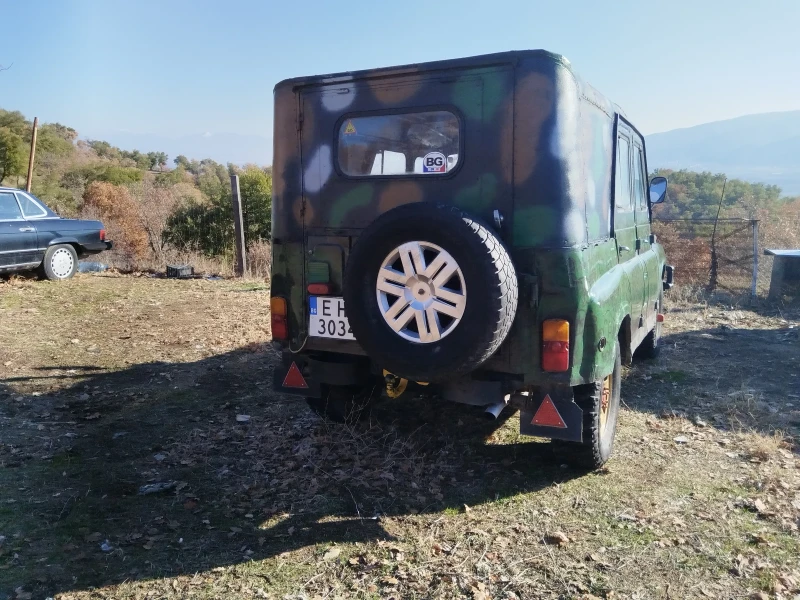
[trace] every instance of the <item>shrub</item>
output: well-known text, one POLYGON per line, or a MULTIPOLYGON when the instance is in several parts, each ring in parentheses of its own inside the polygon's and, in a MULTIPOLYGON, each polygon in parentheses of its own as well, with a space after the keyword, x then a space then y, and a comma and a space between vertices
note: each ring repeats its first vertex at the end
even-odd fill
POLYGON ((95 181, 88 186, 83 196, 84 204, 81 215, 85 218, 98 217, 102 219, 107 231, 108 237, 113 239, 115 243, 115 255, 120 258, 126 267, 133 267, 146 257, 148 252, 148 235, 142 224, 138 205, 131 197, 127 189, 110 183, 95 181))

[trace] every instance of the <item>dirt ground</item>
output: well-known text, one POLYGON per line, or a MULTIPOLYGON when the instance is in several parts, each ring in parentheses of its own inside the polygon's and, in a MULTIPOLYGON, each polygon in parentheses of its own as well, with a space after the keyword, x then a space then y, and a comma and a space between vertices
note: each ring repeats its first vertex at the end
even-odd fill
POLYGON ((614 458, 604 470, 588 475, 562 466, 557 445, 517 435, 517 416, 490 423, 475 409, 420 400, 380 405, 366 424, 352 428, 325 423, 309 412, 301 398, 273 394, 270 381, 277 356, 269 343, 268 288, 262 283, 83 275, 63 284, 16 279, 0 283, 0 598, 180 598, 794 598, 800 591, 800 462, 795 443, 800 437, 800 311, 764 306, 755 310, 696 304, 673 305, 668 313, 662 357, 627 368, 614 458))

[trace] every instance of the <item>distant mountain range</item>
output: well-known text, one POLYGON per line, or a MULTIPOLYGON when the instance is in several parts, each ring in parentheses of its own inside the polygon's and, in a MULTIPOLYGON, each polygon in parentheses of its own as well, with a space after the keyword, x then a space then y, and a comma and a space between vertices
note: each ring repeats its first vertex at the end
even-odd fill
POLYGON ((780 186, 786 196, 800 195, 800 110, 785 112, 754 114, 646 136, 648 164, 651 170, 657 168, 687 169, 694 171, 710 171, 749 181, 769 183, 780 186))
MULTIPOLYGON (((785 195, 800 195, 800 110, 796 111, 756 114, 646 136, 649 169, 666 168, 725 173, 730 177, 780 186, 785 195)), ((265 135, 222 133, 209 133, 175 137, 119 132, 97 137, 126 150, 163 151, 169 155, 170 163, 175 156, 182 154, 191 159, 211 158, 223 164, 230 162, 238 164, 253 163, 266 165, 271 163, 272 139, 265 135)))

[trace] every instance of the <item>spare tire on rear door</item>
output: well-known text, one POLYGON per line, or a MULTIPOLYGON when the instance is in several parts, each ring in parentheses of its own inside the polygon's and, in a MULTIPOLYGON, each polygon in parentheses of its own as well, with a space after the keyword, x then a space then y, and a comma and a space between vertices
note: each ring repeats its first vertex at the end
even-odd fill
POLYGON ((456 208, 419 203, 401 206, 380 216, 359 237, 348 258, 344 282, 345 308, 353 334, 370 357, 382 368, 402 377, 417 381, 441 381, 472 371, 486 361, 498 348, 509 332, 516 312, 518 293, 517 277, 508 252, 490 229, 456 208))

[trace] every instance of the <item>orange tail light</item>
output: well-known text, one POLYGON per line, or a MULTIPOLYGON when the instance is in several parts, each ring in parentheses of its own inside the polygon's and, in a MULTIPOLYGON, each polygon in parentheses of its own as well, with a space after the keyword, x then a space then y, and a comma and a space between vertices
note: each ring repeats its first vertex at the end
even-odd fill
POLYGON ((288 331, 288 312, 286 300, 280 297, 273 297, 270 299, 271 321, 272 338, 278 340, 286 340, 289 338, 288 331))
POLYGON ((555 319, 544 320, 542 327, 542 367, 544 371, 551 372, 563 372, 569 370, 569 322, 565 320, 555 319))

